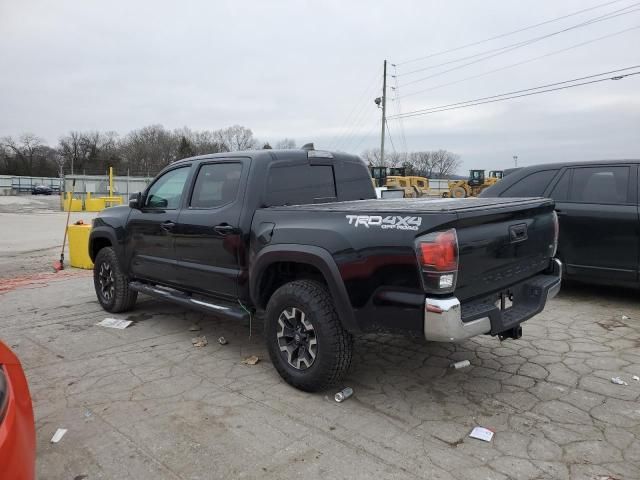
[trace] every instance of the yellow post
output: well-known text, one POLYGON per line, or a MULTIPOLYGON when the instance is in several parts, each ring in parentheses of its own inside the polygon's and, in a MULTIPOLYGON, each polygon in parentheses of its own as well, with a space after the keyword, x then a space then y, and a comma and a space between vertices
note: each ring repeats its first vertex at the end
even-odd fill
POLYGON ((109 197, 113 197, 113 171, 112 167, 109 167, 109 197))

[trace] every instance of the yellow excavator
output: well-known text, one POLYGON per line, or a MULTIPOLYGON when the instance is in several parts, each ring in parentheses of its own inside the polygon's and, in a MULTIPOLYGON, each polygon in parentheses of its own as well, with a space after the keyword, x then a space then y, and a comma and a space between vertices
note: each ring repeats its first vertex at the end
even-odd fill
POLYGON ((443 197, 462 198, 479 195, 484 189, 493 185, 503 178, 503 171, 498 170, 490 171, 488 176, 485 178, 485 170, 470 170, 469 178, 466 180, 458 180, 449 182, 449 192, 444 192, 443 197))

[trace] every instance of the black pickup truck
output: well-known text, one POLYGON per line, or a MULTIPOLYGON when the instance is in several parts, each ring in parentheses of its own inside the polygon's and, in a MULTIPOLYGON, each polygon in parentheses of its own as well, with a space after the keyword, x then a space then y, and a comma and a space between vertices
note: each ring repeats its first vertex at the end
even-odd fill
POLYGON ((133 308, 139 292, 222 316, 246 321, 253 314, 264 315, 265 338, 272 362, 282 377, 292 385, 307 391, 322 390, 339 381, 351 365, 354 333, 385 332, 421 336, 431 341, 454 342, 484 333, 509 339, 521 337, 521 323, 540 312, 560 288, 561 264, 555 258, 558 230, 553 200, 541 198, 477 199, 377 199, 366 165, 356 156, 312 150, 270 150, 217 154, 176 161, 164 169, 144 192, 132 196, 129 206, 107 208, 94 220, 88 247, 94 264, 94 282, 98 300, 106 311, 120 312, 133 308))

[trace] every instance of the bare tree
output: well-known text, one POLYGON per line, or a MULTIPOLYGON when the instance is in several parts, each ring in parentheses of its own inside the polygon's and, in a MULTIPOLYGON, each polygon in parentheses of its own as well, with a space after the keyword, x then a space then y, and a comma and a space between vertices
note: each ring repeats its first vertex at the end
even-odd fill
POLYGON ((59 140, 58 151, 62 158, 64 158, 64 162, 69 166, 71 175, 74 173, 74 168, 80 166, 82 155, 82 134, 76 131, 72 131, 66 136, 60 138, 59 140))
POLYGON ((135 174, 153 175, 177 158, 177 153, 179 146, 179 139, 161 125, 151 125, 131 132, 124 138, 120 144, 121 153, 127 163, 128 168, 135 174))
POLYGON ((454 174, 461 165, 460 156, 451 152, 442 149, 437 151, 432 152, 432 174, 433 178, 444 178, 449 175, 454 174))
POLYGON ((4 137, 1 141, 5 148, 10 151, 17 160, 22 164, 26 164, 26 170, 28 175, 33 175, 34 169, 34 162, 38 157, 42 157, 43 149, 45 147, 44 140, 31 133, 26 133, 19 136, 17 140, 10 136, 4 137))
POLYGON ((296 143, 294 139, 286 138, 284 138, 276 143, 275 146, 276 149, 295 149, 296 147, 296 143))
POLYGON ((361 157, 369 166, 388 166, 381 161, 381 156, 380 149, 373 148, 375 149, 369 149, 362 152, 361 157))
POLYGON ((251 129, 239 125, 235 125, 218 131, 216 133, 219 139, 220 143, 225 144, 229 151, 242 151, 257 148, 258 144, 256 140, 253 136, 253 133, 251 129))

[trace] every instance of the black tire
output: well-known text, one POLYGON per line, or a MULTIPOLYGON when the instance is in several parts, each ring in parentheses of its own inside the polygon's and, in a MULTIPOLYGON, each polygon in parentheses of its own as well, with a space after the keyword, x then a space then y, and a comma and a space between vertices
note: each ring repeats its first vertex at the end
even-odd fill
MULTIPOLYGON (((265 337, 269 354, 273 364, 280 375, 287 383, 303 391, 314 392, 325 390, 339 382, 348 371, 352 360, 353 338, 343 327, 335 310, 331 296, 324 285, 311 280, 297 280, 284 285, 275 292, 268 302, 265 319, 265 337), (302 335, 310 335, 311 331, 315 340, 315 354, 311 364, 303 366, 298 358, 298 369, 290 363, 292 355, 281 350, 281 345, 286 349, 286 336, 283 332, 285 327, 280 324, 280 319, 287 320, 282 315, 295 315, 297 310, 303 312, 302 321, 312 328, 302 335)), ((312 356, 307 355, 308 360, 312 356)))
POLYGON ((94 282, 94 286, 98 300, 101 305, 106 311, 114 313, 124 312, 132 309, 136 302, 138 292, 129 288, 129 281, 126 275, 122 271, 115 252, 112 247, 104 247, 98 253, 95 260, 93 272, 94 282))

